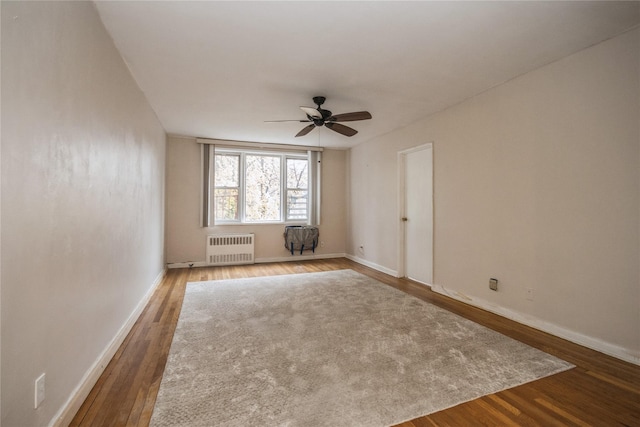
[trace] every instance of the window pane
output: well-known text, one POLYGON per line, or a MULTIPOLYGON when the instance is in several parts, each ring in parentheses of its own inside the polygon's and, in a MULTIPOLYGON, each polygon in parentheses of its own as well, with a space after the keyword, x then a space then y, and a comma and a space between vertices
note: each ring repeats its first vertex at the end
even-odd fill
POLYGON ((238 189, 215 189, 215 220, 239 220, 238 201, 238 196, 239 192, 238 189))
POLYGON ((239 161, 240 157, 237 155, 231 155, 215 154, 215 187, 239 187, 239 161))
POLYGON ((308 160, 304 159, 287 159, 287 188, 304 189, 308 188, 308 160))
POLYGON ((308 199, 308 190, 287 190, 287 220, 303 220, 307 219, 308 199))
POLYGON ((281 219, 281 184, 280 157, 253 155, 246 155, 245 188, 246 192, 245 209, 245 217, 247 221, 276 221, 281 219))

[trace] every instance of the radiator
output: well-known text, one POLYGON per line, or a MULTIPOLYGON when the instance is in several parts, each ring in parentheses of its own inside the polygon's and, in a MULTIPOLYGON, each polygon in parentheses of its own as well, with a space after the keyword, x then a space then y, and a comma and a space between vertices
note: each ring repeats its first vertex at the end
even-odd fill
POLYGON ((254 234, 227 234, 225 235, 211 235, 207 236, 207 248, 206 253, 208 265, 223 265, 246 264, 254 264, 254 234))

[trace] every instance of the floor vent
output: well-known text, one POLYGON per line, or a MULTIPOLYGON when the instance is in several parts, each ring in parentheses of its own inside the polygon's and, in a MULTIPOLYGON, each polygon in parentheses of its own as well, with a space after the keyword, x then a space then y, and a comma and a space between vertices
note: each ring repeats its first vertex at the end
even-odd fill
POLYGON ((211 235, 207 236, 207 251, 206 253, 208 265, 225 265, 254 264, 254 234, 226 234, 224 235, 211 235))

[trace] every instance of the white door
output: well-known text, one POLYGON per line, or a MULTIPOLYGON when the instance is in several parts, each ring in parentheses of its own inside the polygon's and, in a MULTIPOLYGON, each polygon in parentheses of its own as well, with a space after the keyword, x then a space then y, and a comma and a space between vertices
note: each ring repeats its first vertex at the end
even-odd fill
POLYGON ((433 208, 432 147, 429 143, 428 145, 402 153, 403 158, 401 162, 404 166, 404 213, 402 219, 404 226, 404 276, 425 284, 432 284, 433 264, 433 208))

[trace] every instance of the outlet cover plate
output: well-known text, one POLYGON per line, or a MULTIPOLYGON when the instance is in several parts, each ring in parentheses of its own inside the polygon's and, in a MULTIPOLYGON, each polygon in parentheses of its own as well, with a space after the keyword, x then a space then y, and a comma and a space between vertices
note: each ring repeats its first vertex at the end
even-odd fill
POLYGON ((534 299, 534 289, 530 288, 527 288, 526 291, 526 300, 531 301, 535 300, 534 299))

